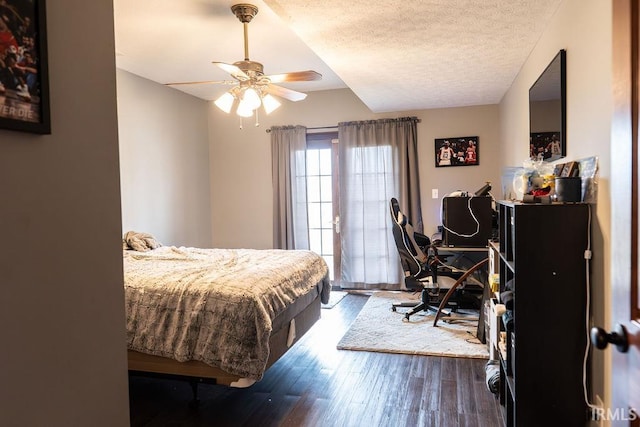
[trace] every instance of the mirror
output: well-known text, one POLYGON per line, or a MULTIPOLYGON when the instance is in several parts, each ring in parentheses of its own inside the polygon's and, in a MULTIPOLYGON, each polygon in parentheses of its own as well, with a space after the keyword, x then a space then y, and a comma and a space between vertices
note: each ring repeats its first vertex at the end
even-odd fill
POLYGON ((529 90, 530 136, 530 157, 534 160, 553 161, 566 156, 566 50, 560 51, 529 90))

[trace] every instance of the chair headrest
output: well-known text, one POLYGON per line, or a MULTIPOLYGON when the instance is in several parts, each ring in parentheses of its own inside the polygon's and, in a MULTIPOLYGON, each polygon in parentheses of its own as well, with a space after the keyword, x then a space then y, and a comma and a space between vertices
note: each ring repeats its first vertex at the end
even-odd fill
POLYGON ((397 223, 402 226, 406 225, 407 223, 407 218, 402 212, 398 212, 397 217, 397 223))
POLYGON ((390 201, 390 210, 393 217, 395 217, 400 210, 398 201, 394 198, 391 198, 390 201))

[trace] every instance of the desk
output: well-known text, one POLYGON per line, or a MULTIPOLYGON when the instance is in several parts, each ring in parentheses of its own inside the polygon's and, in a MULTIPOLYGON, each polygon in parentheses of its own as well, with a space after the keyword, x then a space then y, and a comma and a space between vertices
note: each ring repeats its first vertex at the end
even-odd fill
POLYGON ((436 249, 440 252, 461 253, 482 253, 486 254, 488 251, 488 246, 480 247, 471 247, 449 246, 441 246, 435 245, 436 249))
MULTIPOLYGON (((451 288, 447 292, 441 301, 435 316, 433 326, 436 327, 440 316, 448 301, 458 287, 464 283, 467 278, 472 274, 488 263, 489 259, 488 255, 489 247, 443 247, 435 247, 438 251, 438 255, 447 255, 448 252, 455 257, 453 261, 444 264, 454 266, 453 262, 460 262, 461 259, 465 257, 476 262, 469 268, 459 277, 451 288)), ((481 304, 480 313, 482 316, 484 300, 481 304)), ((483 287, 486 287, 486 284, 482 283, 483 287)), ((479 330, 481 321, 479 320, 479 330)))
POLYGON ((442 263, 449 266, 453 267, 454 269, 461 270, 460 274, 473 266, 478 262, 482 260, 488 256, 488 247, 461 247, 435 246, 439 257, 442 258, 442 263))

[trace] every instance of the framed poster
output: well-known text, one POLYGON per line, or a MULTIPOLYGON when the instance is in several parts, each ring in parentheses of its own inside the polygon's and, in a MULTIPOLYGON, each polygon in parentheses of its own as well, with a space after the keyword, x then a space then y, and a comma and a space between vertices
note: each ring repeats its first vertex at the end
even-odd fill
POLYGON ((462 137, 443 138, 435 139, 435 163, 436 167, 462 166, 472 166, 479 165, 479 138, 476 136, 462 137))
POLYGON ((0 128, 42 134, 50 134, 50 123, 46 21, 45 0, 2 0, 0 4, 0 128))

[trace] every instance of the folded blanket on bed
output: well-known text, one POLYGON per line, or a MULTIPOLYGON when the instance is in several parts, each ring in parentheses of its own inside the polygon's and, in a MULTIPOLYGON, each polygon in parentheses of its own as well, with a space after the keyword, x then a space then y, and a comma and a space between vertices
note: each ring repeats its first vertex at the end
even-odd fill
POLYGON ((134 231, 130 231, 125 234, 123 240, 123 249, 130 249, 143 252, 158 248, 162 246, 153 236, 147 233, 136 232, 134 231))
POLYGON ((258 380, 262 378, 269 355, 269 340, 274 319, 297 299, 311 292, 321 296, 323 303, 328 301, 330 289, 327 265, 320 256, 310 251, 292 250, 216 249, 181 248, 165 246, 149 252, 124 251, 125 288, 128 349, 182 361, 197 360, 242 377, 258 380))

